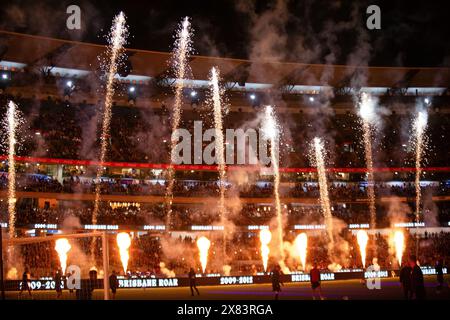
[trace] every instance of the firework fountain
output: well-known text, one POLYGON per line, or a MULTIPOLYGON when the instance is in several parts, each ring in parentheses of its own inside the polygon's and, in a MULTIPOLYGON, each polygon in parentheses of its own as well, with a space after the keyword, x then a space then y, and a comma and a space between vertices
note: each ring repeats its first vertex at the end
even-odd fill
POLYGON ((415 214, 416 218, 416 222, 419 222, 420 218, 421 187, 420 184, 420 176, 422 171, 421 166, 422 159, 424 151, 426 144, 426 131, 428 116, 427 112, 424 110, 418 112, 413 124, 414 137, 415 153, 415 165, 416 169, 415 180, 416 202, 416 210, 415 214))
POLYGON ((220 192, 219 205, 219 212, 222 222, 224 222, 226 218, 225 205, 225 181, 226 177, 225 164, 224 143, 223 128, 223 121, 222 117, 223 109, 223 102, 222 98, 224 93, 223 90, 219 84, 220 76, 219 70, 213 67, 210 74, 211 98, 214 112, 215 136, 215 146, 219 176, 219 188, 220 192))
MULTIPOLYGON (((18 125, 17 116, 17 106, 13 101, 9 101, 8 105, 7 114, 7 121, 6 125, 8 134, 8 203, 9 225, 9 234, 10 238, 15 237, 15 222, 16 214, 15 210, 16 196, 16 191, 15 187, 16 183, 15 166, 15 146, 17 141, 16 138, 16 130, 18 125)), ((12 250, 10 250, 11 255, 12 254, 12 250)))
POLYGON ((266 106, 265 110, 264 119, 262 125, 262 132, 265 139, 269 140, 270 146, 271 164, 273 169, 274 181, 274 191, 276 215, 276 227, 277 235, 276 239, 279 250, 279 263, 283 270, 285 267, 284 261, 285 257, 283 243, 283 232, 282 211, 279 190, 280 181, 279 164, 279 128, 272 106, 266 106))
POLYGON ((372 151, 372 132, 376 127, 376 123, 375 102, 367 93, 362 93, 361 98, 359 111, 359 115, 362 121, 363 137, 367 170, 367 184, 368 182, 367 190, 369 202, 370 224, 371 228, 374 229, 376 228, 376 212, 375 203, 374 180, 373 166, 372 151))
POLYGON ((171 223, 173 192, 175 173, 173 165, 176 155, 177 136, 175 133, 179 126, 181 118, 181 113, 183 89, 185 88, 185 81, 191 71, 188 62, 192 49, 192 45, 191 34, 192 36, 191 25, 188 18, 186 16, 181 24, 176 36, 175 46, 173 54, 172 65, 176 77, 173 108, 171 122, 172 131, 171 140, 171 164, 168 169, 168 186, 166 192, 167 217, 166 226, 170 227, 171 223))
POLYGON ((357 235, 357 240, 360 250, 361 257, 363 268, 365 268, 366 260, 366 249, 368 241, 368 235, 366 231, 362 230, 358 230, 357 235))
POLYGON ((67 265, 67 255, 71 248, 71 246, 67 238, 60 238, 62 239, 57 239, 55 242, 55 249, 57 252, 60 260, 61 270, 62 268, 62 273, 64 276, 67 265))
POLYGON ((126 43, 127 29, 125 22, 125 16, 123 12, 121 12, 114 18, 112 27, 108 39, 109 45, 107 51, 109 61, 106 62, 107 67, 106 80, 106 93, 103 111, 103 116, 102 129, 100 141, 101 143, 99 164, 97 168, 94 207, 92 217, 92 224, 96 225, 99 206, 100 194, 100 185, 99 181, 104 172, 103 164, 105 161, 108 148, 108 137, 110 133, 110 125, 112 113, 112 103, 115 90, 114 87, 114 78, 121 60, 123 51, 123 47, 126 43))
POLYGON ((205 273, 206 267, 208 260, 208 253, 210 246, 210 240, 207 238, 203 236, 199 238, 198 238, 196 243, 199 250, 199 256, 202 268, 202 272, 205 273))
POLYGON ((329 239, 330 243, 330 247, 333 248, 334 244, 333 231, 333 227, 331 209, 328 188, 328 184, 325 167, 325 152, 323 142, 320 138, 317 137, 313 139, 313 146, 312 162, 316 165, 319 183, 320 201, 322 210, 324 217, 326 229, 329 239))
POLYGON ((296 237, 295 242, 295 246, 302 265, 303 270, 306 270, 306 266, 307 248, 307 237, 306 233, 301 233, 296 237))
POLYGON ((129 234, 125 232, 122 232, 117 234, 117 238, 116 238, 119 249, 120 256, 124 272, 125 273, 127 272, 127 268, 129 259, 129 248, 131 245, 131 239, 129 234))
POLYGON ((261 245, 261 252, 263 263, 265 273, 267 270, 268 263, 270 251, 269 246, 268 246, 272 238, 272 235, 270 231, 266 229, 264 229, 260 231, 260 236, 259 234, 261 245))

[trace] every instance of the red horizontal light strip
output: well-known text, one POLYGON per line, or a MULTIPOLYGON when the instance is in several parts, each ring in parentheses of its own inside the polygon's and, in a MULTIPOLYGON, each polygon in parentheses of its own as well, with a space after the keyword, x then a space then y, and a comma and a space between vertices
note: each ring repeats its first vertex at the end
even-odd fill
MULTIPOLYGON (((46 158, 22 156, 15 156, 16 161, 21 162, 55 164, 86 166, 95 166, 102 165, 106 167, 142 168, 151 169, 167 169, 171 166, 167 164, 141 163, 125 162, 106 162, 100 163, 99 161, 66 159, 46 158)), ((211 165, 173 165, 174 170, 186 171, 190 170, 209 171, 217 171, 217 166, 211 165)), ((415 167, 382 167, 380 168, 374 168, 374 172, 415 172, 415 167)), ((367 168, 327 168, 327 171, 332 172, 355 173, 363 173, 367 172, 367 168)), ((316 168, 311 167, 301 168, 294 168, 286 167, 284 168, 280 168, 280 172, 291 173, 295 173, 300 172, 304 173, 313 172, 317 172, 316 168)), ((235 165, 226 167, 227 170, 240 170, 259 171, 261 167, 253 165, 235 165)), ((450 167, 424 167, 421 171, 438 172, 450 172, 450 167)), ((0 160, 6 160, 8 156, 4 155, 0 155, 0 160)))

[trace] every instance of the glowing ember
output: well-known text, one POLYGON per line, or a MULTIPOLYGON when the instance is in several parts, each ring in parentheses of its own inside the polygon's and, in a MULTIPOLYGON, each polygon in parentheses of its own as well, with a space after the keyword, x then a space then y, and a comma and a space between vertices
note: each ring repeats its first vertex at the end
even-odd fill
POLYGON ((306 233, 301 233, 296 237, 295 242, 295 246, 301 262, 302 264, 303 270, 306 270, 306 266, 307 248, 307 237, 306 233))
POLYGON ((399 266, 401 266, 402 258, 405 246, 404 239, 404 235, 402 231, 395 231, 394 236, 394 244, 395 246, 396 256, 399 266))
POLYGON ((119 251, 122 264, 124 272, 125 273, 127 272, 127 268, 129 259, 129 248, 131 244, 131 239, 129 234, 125 232, 120 232, 122 233, 117 234, 117 244, 119 248, 119 251))
POLYGON ((172 165, 176 156, 177 136, 174 134, 180 125, 183 90, 185 86, 185 80, 188 76, 190 72, 189 63, 189 57, 192 50, 192 44, 191 35, 192 37, 191 25, 188 17, 185 17, 179 28, 176 37, 175 46, 173 54, 172 65, 176 77, 173 108, 172 115, 171 156, 171 164, 168 169, 168 184, 166 192, 167 219, 166 224, 169 228, 171 224, 172 203, 174 183, 174 170, 172 165))
POLYGON ((362 230, 358 230, 357 235, 357 240, 360 250, 361 258, 363 267, 365 267, 366 259, 366 249, 368 241, 368 235, 366 231, 362 230))
POLYGON ((219 84, 220 76, 219 69, 218 71, 214 66, 211 70, 210 79, 211 93, 210 102, 213 106, 214 113, 215 135, 215 150, 217 158, 218 169, 219 173, 219 188, 220 192, 219 205, 219 213, 223 223, 225 219, 225 181, 226 177, 225 166, 224 141, 223 130, 223 121, 222 117, 223 109, 223 103, 222 98, 224 93, 219 84))
POLYGON ((71 248, 71 246, 67 238, 60 238, 62 239, 57 239, 55 242, 55 250, 57 251, 60 261, 61 268, 62 270, 62 274, 65 274, 66 269, 67 265, 67 255, 71 248))
POLYGON ((203 236, 197 240, 197 246, 199 250, 200 261, 202 268, 203 273, 205 272, 208 259, 208 253, 210 246, 210 240, 207 238, 203 236))
POLYGON ((428 115, 426 111, 419 111, 414 121, 413 125, 414 137, 414 141, 416 152, 415 163, 416 171, 415 180, 416 202, 416 222, 420 222, 420 209, 421 195, 420 176, 422 171, 421 166, 422 159, 424 151, 426 144, 426 136, 425 136, 428 118, 428 115))
POLYGON ((376 127, 376 121, 375 102, 367 93, 362 93, 361 98, 359 113, 362 120, 363 133, 363 137, 365 152, 367 171, 367 181, 368 183, 367 190, 369 201, 370 224, 371 228, 376 228, 376 215, 375 202, 374 181, 373 169, 372 150, 372 132, 376 127))
POLYGON ((16 193, 15 184, 16 186, 15 163, 15 159, 16 131, 18 123, 17 122, 17 116, 16 105, 13 101, 9 101, 8 105, 7 114, 7 120, 8 144, 8 203, 9 225, 9 230, 10 238, 15 237, 15 220, 16 216, 15 213, 16 193))
POLYGON ((264 271, 267 271, 267 268, 270 251, 268 244, 269 244, 272 238, 272 235, 270 231, 266 229, 260 230, 261 253, 263 261, 264 271))
POLYGON ((115 90, 114 87, 114 78, 117 72, 118 65, 122 56, 123 48, 126 42, 127 30, 125 23, 125 16, 123 12, 121 12, 113 19, 113 25, 108 38, 109 45, 107 50, 109 58, 107 69, 106 82, 106 93, 103 114, 102 131, 100 140, 101 144, 99 164, 97 168, 96 178, 96 182, 94 207, 92 217, 92 224, 96 225, 100 198, 100 179, 103 174, 104 170, 103 164, 105 161, 108 148, 108 139, 110 132, 110 125, 112 113, 111 109, 115 90))
POLYGON ((265 111, 265 115, 264 120, 262 126, 262 132, 265 138, 269 140, 270 144, 271 163, 272 165, 274 177, 274 191, 277 227, 277 241, 279 249, 279 254, 280 258, 279 261, 280 265, 284 265, 284 257, 285 259, 283 244, 283 236, 282 213, 279 191, 280 180, 279 167, 278 157, 279 153, 279 129, 278 124, 276 120, 272 106, 266 106, 265 111))

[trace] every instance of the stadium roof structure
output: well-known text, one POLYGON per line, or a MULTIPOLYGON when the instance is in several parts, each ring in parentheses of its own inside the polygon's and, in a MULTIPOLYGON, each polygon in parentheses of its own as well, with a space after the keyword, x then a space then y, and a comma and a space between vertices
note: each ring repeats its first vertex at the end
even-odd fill
MULTIPOLYGON (((239 83, 268 84, 274 86, 329 86, 338 88, 345 87, 421 88, 441 88, 446 89, 450 87, 450 68, 418 68, 396 67, 378 67, 310 64, 266 61, 254 61, 226 58, 193 55, 189 58, 194 80, 207 80, 209 71, 212 66, 217 66, 221 71, 222 77, 225 81, 239 83)), ((11 68, 49 65, 57 67, 61 70, 73 70, 75 75, 97 70, 99 66, 98 57, 105 53, 105 46, 101 45, 23 34, 0 30, 0 60, 4 66, 9 64, 11 68)), ((132 65, 132 71, 128 79, 143 80, 167 76, 169 72, 170 52, 158 52, 127 48, 126 53, 132 65)))

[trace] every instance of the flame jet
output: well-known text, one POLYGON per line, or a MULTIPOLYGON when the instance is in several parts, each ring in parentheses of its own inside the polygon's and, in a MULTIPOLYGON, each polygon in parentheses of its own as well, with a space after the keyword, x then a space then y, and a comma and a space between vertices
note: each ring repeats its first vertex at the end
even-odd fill
POLYGON ((57 251, 60 261, 61 268, 62 270, 62 274, 65 274, 66 269, 67 265, 67 260, 68 252, 70 251, 71 247, 70 243, 69 243, 68 239, 64 238, 60 238, 62 239, 57 239, 55 242, 55 250, 57 251))
POLYGON ((269 257, 270 251, 269 246, 268 246, 272 238, 272 235, 270 231, 266 229, 260 230, 261 253, 263 262, 264 270, 266 273, 269 257))
POLYGON ((357 235, 357 240, 360 250, 361 257, 363 268, 365 268, 366 258, 366 250, 369 237, 368 236, 367 232, 363 230, 358 230, 357 235))
POLYGON ((210 240, 207 238, 203 236, 197 240, 197 246, 199 250, 200 263, 201 263, 203 273, 205 272, 208 260, 208 253, 210 246, 210 240))
POLYGON ((307 237, 306 233, 301 233, 296 237, 295 242, 295 246, 301 262, 302 264, 303 270, 306 270, 306 266, 307 248, 307 237))
POLYGON ((122 233, 117 234, 117 238, 116 238, 119 249, 120 256, 124 272, 125 274, 127 271, 128 264, 129 258, 129 248, 131 245, 131 238, 129 234, 125 232, 120 232, 122 233))
POLYGON ((394 235, 394 239, 393 239, 395 247, 396 257, 399 267, 401 266, 403 254, 405 246, 404 240, 405 241, 403 232, 401 231, 395 231, 394 235))

